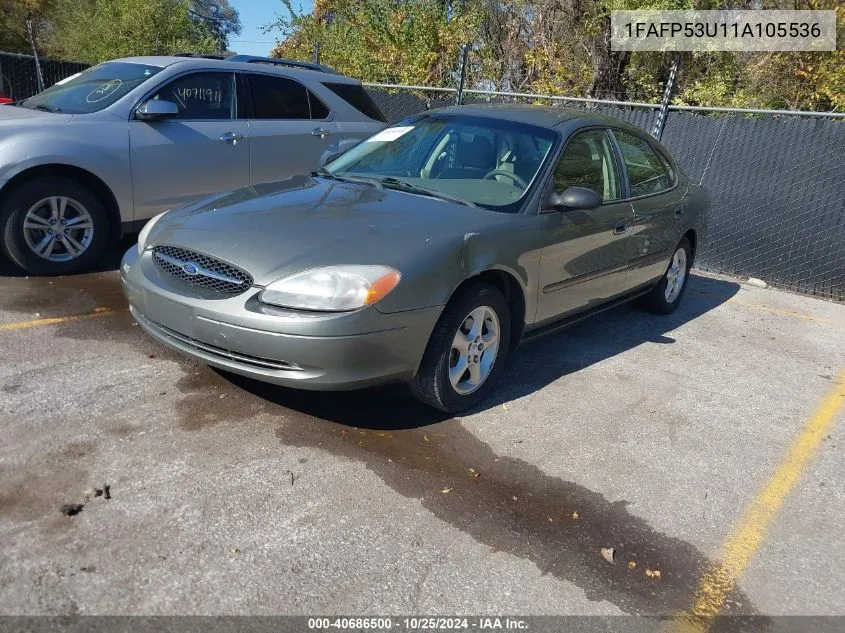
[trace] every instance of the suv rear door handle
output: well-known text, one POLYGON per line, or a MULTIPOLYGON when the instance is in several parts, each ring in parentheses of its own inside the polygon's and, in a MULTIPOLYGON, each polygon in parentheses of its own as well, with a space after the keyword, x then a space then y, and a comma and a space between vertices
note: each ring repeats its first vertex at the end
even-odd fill
POLYGON ((318 136, 323 138, 332 134, 331 130, 323 128, 316 128, 311 131, 311 135, 318 136))
POLYGON ((619 235, 625 233, 628 229, 630 225, 628 219, 622 219, 617 222, 614 228, 613 233, 615 235, 619 235))
POLYGON ((245 137, 243 135, 232 132, 226 132, 219 137, 219 141, 235 144, 239 141, 245 140, 245 137))

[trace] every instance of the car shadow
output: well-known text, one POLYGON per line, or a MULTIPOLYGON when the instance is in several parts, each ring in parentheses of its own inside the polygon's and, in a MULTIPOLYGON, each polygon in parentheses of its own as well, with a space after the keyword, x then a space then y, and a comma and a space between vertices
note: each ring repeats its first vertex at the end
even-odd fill
MULTIPOLYGON (((693 275, 681 305, 674 313, 664 316, 650 314, 631 304, 615 308, 562 330, 521 345, 494 394, 468 413, 477 413, 532 394, 556 380, 645 343, 675 344, 670 332, 726 302, 737 293, 740 287, 738 283, 693 275)), ((312 392, 284 388, 227 373, 220 372, 230 381, 246 391, 278 405, 316 417, 357 428, 388 430, 412 429, 442 422, 454 416, 423 406, 414 400, 405 385, 389 385, 354 391, 330 393, 312 392)))

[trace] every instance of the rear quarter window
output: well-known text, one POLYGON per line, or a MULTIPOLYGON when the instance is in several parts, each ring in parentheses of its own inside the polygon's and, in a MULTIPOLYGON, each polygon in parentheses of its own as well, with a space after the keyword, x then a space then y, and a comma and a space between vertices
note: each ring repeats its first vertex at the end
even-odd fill
POLYGON ((343 83, 323 82, 323 85, 354 108, 366 116, 377 121, 386 123, 387 119, 361 85, 343 83))

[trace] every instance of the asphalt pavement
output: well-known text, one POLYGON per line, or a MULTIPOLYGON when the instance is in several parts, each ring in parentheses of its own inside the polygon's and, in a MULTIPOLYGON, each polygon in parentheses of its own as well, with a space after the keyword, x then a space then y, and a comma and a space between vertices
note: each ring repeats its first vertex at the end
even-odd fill
POLYGON ((182 358, 157 344, 132 322, 121 293, 115 254, 102 272, 53 279, 21 277, 4 268, 0 283, 0 614, 485 614, 557 615, 672 614, 696 609, 748 615, 845 615, 845 416, 845 305, 773 290, 752 288, 726 277, 695 275, 680 310, 663 318, 625 306, 522 347, 495 397, 464 417, 451 418, 417 405, 402 386, 332 394, 291 391, 227 375, 182 358), (73 517, 59 511, 63 504, 83 505, 73 517), (109 485, 110 500, 96 493, 109 485))

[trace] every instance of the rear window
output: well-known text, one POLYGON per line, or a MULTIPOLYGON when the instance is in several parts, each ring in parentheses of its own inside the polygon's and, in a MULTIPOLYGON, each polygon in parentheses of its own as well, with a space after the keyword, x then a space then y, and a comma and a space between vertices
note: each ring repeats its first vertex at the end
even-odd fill
POLYGON ((364 115, 372 119, 382 122, 387 122, 387 119, 361 85, 355 84, 323 82, 323 85, 329 89, 364 115))

